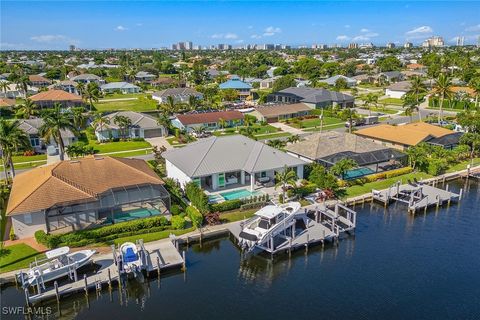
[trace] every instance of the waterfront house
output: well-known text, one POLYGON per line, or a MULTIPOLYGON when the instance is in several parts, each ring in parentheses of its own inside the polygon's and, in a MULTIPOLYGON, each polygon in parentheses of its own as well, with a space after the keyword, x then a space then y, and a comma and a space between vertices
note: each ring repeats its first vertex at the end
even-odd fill
POLYGON ((305 161, 292 156, 280 150, 268 146, 264 144, 241 135, 233 135, 229 136, 219 137, 214 136, 189 144, 184 147, 167 151, 163 154, 166 161, 167 176, 178 181, 183 187, 187 182, 195 181, 201 188, 209 190, 223 190, 241 186, 250 186, 251 191, 255 190, 256 182, 271 181, 275 180, 275 173, 283 170, 285 166, 294 170, 298 178, 302 180, 305 161))
POLYGON ((241 79, 237 76, 232 76, 229 80, 219 85, 219 89, 222 90, 232 89, 237 91, 240 100, 244 100, 248 97, 250 96, 250 92, 252 88, 252 86, 240 80, 241 79))
POLYGON ((321 88, 299 87, 290 87, 268 95, 267 99, 269 102, 284 103, 303 103, 313 109, 318 108, 323 108, 331 106, 348 107, 354 107, 354 97, 346 94, 321 88))
POLYGON ((142 71, 138 71, 135 76, 135 80, 138 82, 145 83, 150 83, 156 79, 158 77, 154 74, 152 74, 148 72, 142 71))
POLYGON ((57 103, 61 105, 65 108, 74 107, 78 107, 83 105, 83 101, 81 96, 61 90, 52 89, 54 90, 43 91, 30 97, 30 98, 35 104, 41 108, 48 108, 52 107, 57 103))
POLYGON ((226 123, 225 127, 231 127, 235 125, 242 125, 243 123, 244 116, 241 112, 234 110, 229 110, 225 111, 196 112, 193 113, 181 114, 176 116, 172 121, 172 125, 177 128, 184 130, 190 133, 198 129, 203 128, 206 130, 216 130, 220 128, 219 122, 223 119, 226 123))
POLYGON ((175 103, 188 103, 190 96, 194 96, 198 100, 203 99, 203 94, 202 94, 191 88, 169 88, 164 90, 156 92, 152 94, 152 99, 158 101, 159 104, 165 103, 168 101, 168 97, 172 97, 175 103))
POLYGON ((104 117, 108 119, 109 123, 101 127, 97 126, 95 129, 95 134, 99 142, 115 138, 149 138, 167 136, 167 129, 161 125, 159 125, 156 119, 148 115, 142 113, 130 111, 123 111, 111 113, 104 117), (131 125, 123 132, 124 129, 119 127, 115 122, 115 117, 119 116, 129 118, 131 125))
POLYGON ((49 86, 48 87, 49 90, 62 90, 73 94, 80 95, 80 93, 77 88, 78 88, 78 83, 70 80, 63 80, 65 81, 60 81, 53 84, 49 86))
POLYGON ((286 152, 308 162, 315 162, 321 164, 326 167, 330 167, 334 165, 339 161, 343 159, 353 159, 361 170, 357 168, 354 172, 362 173, 362 175, 390 169, 397 165, 400 160, 405 158, 405 154, 397 150, 385 147, 369 140, 356 135, 342 132, 328 131, 327 132, 317 133, 307 136, 302 140, 286 146, 286 152))
POLYGON ((126 82, 113 82, 105 84, 104 84, 100 87, 103 93, 113 93, 117 92, 125 94, 129 94, 138 93, 140 92, 141 88, 133 84, 126 82))
POLYGON ((89 83, 96 83, 99 85, 105 84, 105 80, 104 80, 100 77, 94 74, 90 74, 84 73, 86 74, 82 74, 75 76, 71 77, 70 80, 75 82, 78 83, 88 84, 89 83))
POLYGON ((17 238, 33 237, 36 231, 41 230, 58 233, 82 229, 114 221, 119 216, 135 219, 144 208, 149 208, 148 212, 165 213, 170 207, 170 196, 163 186, 163 182, 148 165, 144 160, 134 159, 90 156, 78 160, 64 161, 49 165, 38 167, 17 175, 14 179, 6 212, 7 218, 11 219, 13 231, 17 238), (128 214, 135 209, 136 215, 128 214))
POLYGON ((295 103, 291 104, 279 104, 259 106, 255 108, 255 110, 251 114, 261 121, 265 121, 269 123, 278 122, 282 120, 304 116, 310 114, 312 110, 309 106, 303 103, 295 103))
POLYGON ((453 148, 459 144, 459 140, 462 134, 442 127, 422 122, 417 122, 394 126, 393 125, 383 124, 367 128, 360 129, 354 132, 360 136, 371 140, 384 146, 394 148, 403 151, 409 147, 414 146, 422 142, 430 143, 435 145, 439 145, 449 149, 453 148))
MULTIPOLYGON (((40 153, 45 151, 48 146, 57 146, 57 143, 52 136, 48 141, 39 135, 39 130, 44 123, 43 118, 32 118, 30 119, 25 119, 19 120, 19 128, 25 132, 28 136, 32 147, 36 152, 40 153)), ((60 130, 64 146, 67 146, 73 143, 77 142, 77 138, 71 130, 60 130)))
MULTIPOLYGON (((0 90, 0 97, 2 97, 12 99, 21 98, 25 98, 25 94, 22 87, 17 84, 13 83, 9 83, 5 89, 6 90, 0 90)), ((27 91, 28 95, 34 95, 34 94, 38 93, 38 88, 28 85, 27 86, 27 91)), ((7 80, 0 80, 0 82, 4 82, 7 80)))

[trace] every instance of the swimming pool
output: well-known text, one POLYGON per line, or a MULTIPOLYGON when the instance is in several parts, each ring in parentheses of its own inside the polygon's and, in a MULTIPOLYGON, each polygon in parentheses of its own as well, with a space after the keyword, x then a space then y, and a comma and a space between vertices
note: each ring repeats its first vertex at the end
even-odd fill
POLYGON ((124 211, 119 213, 115 213, 114 217, 115 215, 114 221, 115 223, 128 221, 140 218, 144 218, 153 216, 161 214, 160 213, 160 211, 156 209, 152 208, 139 208, 137 209, 130 210, 128 211, 124 211))
POLYGON ((353 179, 367 175, 374 173, 375 173, 375 171, 369 168, 365 167, 361 168, 357 168, 352 170, 347 171, 344 176, 344 180, 348 180, 353 179))
POLYGON ((235 190, 227 192, 221 193, 219 194, 223 199, 228 200, 241 199, 248 198, 250 197, 263 195, 263 192, 257 191, 252 192, 246 189, 237 189, 239 190, 235 190))

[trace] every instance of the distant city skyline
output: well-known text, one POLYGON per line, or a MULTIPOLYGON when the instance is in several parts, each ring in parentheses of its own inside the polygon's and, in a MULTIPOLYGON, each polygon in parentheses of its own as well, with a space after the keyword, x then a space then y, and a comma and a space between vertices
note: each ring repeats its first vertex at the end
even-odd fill
POLYGON ((206 46, 226 44, 236 47, 248 44, 280 44, 309 47, 313 44, 336 44, 346 47, 351 43, 372 43, 380 47, 393 42, 398 48, 408 41, 418 46, 427 38, 434 36, 443 36, 446 45, 455 45, 459 36, 465 45, 476 44, 480 33, 480 2, 440 1, 409 2, 379 1, 335 2, 331 1, 303 2, 277 1, 264 2, 256 1, 188 1, 131 1, 127 2, 101 1, 74 2, 70 1, 33 2, 1 0, 1 36, 0 49, 5 50, 30 50, 53 49, 67 50, 71 44, 83 49, 126 48, 171 48, 172 44, 180 42, 192 42, 194 46, 206 46))

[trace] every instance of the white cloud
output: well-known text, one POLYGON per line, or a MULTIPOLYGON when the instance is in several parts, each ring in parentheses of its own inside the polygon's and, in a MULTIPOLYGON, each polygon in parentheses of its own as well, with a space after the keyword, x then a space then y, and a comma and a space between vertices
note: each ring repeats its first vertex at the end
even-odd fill
POLYGON ((418 27, 406 32, 407 35, 414 35, 423 34, 432 33, 433 31, 433 29, 429 26, 422 26, 418 27))
POLYGON ((263 36, 272 36, 276 34, 281 32, 281 29, 277 27, 269 26, 264 31, 263 36))
POLYGON ((360 32, 365 33, 370 31, 370 30, 366 28, 362 28, 360 31, 360 32))
POLYGON ((236 40, 235 43, 242 44, 240 43, 244 43, 244 40, 242 39, 238 39, 240 40, 236 40))
POLYGON ((249 37, 253 39, 259 39, 263 37, 257 34, 253 34, 249 37))
POLYGON ((253 29, 253 27, 254 26, 251 25, 247 26, 247 29, 253 29))
POLYGON ((43 43, 60 42, 64 42, 68 40, 68 37, 67 37, 63 35, 39 35, 37 36, 32 36, 30 39, 36 42, 43 43))
POLYGON ((238 37, 238 35, 234 33, 228 33, 224 34, 220 33, 218 34, 214 34, 210 37, 213 39, 237 39, 238 37))
POLYGON ((369 37, 362 35, 358 35, 360 36, 356 36, 351 40, 358 41, 369 41, 370 39, 369 37))
POLYGON ((347 28, 347 29, 351 27, 349 24, 347 24, 343 26, 345 27, 343 28, 347 28))
POLYGON ((465 31, 470 32, 476 32, 480 31, 480 24, 478 24, 476 25, 470 26, 466 28, 465 27, 465 31))
POLYGON ((118 31, 125 31, 129 29, 121 25, 120 25, 118 26, 113 30, 118 31))
POLYGON ((336 37, 336 40, 341 41, 345 41, 350 39, 351 38, 346 35, 340 35, 336 37))

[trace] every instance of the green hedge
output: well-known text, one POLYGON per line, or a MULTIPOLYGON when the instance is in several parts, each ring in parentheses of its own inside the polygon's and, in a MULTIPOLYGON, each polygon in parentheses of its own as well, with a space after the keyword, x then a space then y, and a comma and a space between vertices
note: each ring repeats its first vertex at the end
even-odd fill
POLYGON ((187 216, 189 217, 195 227, 198 227, 202 225, 203 221, 203 216, 198 209, 193 206, 188 206, 186 209, 187 216))
POLYGON ((193 206, 194 206, 204 215, 210 212, 210 208, 208 200, 208 197, 204 192, 197 184, 193 182, 190 182, 185 185, 185 193, 187 197, 191 202, 193 206))
POLYGON ((243 202, 243 201, 239 199, 236 199, 232 200, 227 200, 223 202, 220 203, 216 203, 211 205, 211 211, 214 212, 221 212, 228 211, 236 209, 238 209, 242 206, 243 202))
POLYGON ((180 229, 184 229, 186 225, 186 221, 183 216, 178 215, 176 216, 172 216, 171 220, 171 224, 172 228, 177 230, 180 229))

